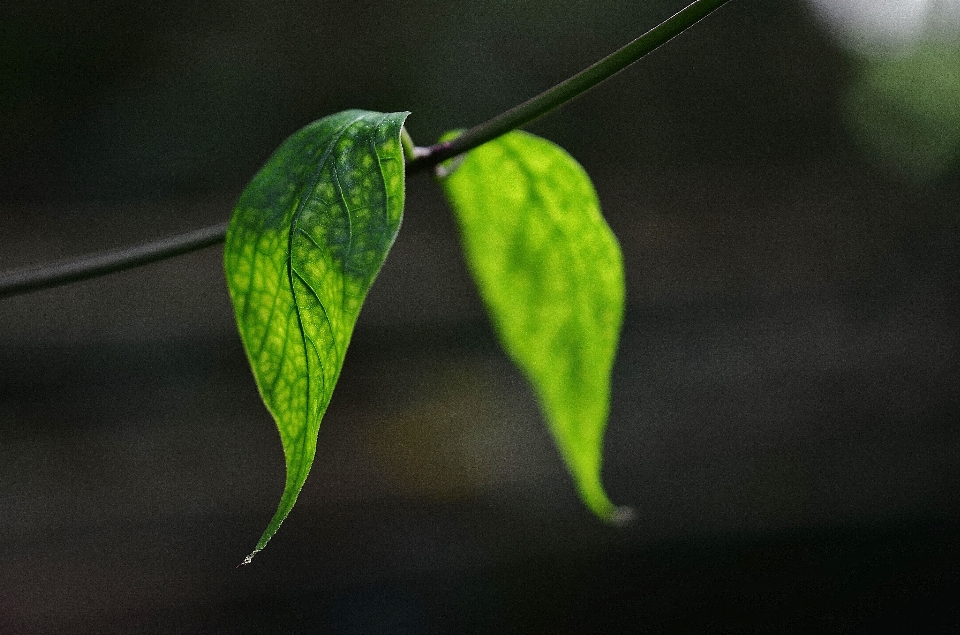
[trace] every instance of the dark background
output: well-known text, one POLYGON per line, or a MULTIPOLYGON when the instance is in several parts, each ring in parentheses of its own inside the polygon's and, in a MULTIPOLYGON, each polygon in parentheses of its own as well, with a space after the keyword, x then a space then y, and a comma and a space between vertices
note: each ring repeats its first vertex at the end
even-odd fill
MULTIPOLYGON (((960 363, 960 214, 960 59, 952 24, 940 24, 932 40, 887 48, 825 24, 806 2, 738 0, 617 77, 529 128, 567 148, 589 171, 627 261, 628 307, 615 378, 604 475, 613 500, 636 506, 639 519, 626 530, 606 528, 581 507, 526 386, 500 352, 461 260, 454 226, 435 185, 423 174, 409 179, 405 225, 365 308, 320 437, 316 464, 294 512, 254 564, 237 570, 275 509, 283 485, 283 451, 245 363, 223 280, 220 246, 109 277, 0 301, 0 632, 11 633, 566 633, 872 632, 885 625, 902 631, 953 632, 960 627, 960 363)), ((45 2, 6 3, 0 11, 0 269, 11 269, 166 236, 226 219, 243 185, 284 137, 313 119, 347 108, 412 111, 407 129, 424 146, 446 130, 481 122, 596 60, 678 10, 678 1, 323 2, 45 2)))

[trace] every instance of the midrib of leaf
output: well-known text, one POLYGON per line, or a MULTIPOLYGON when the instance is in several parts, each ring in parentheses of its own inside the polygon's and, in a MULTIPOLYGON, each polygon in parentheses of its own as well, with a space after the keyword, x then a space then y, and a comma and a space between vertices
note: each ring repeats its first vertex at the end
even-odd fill
POLYGON ((316 434, 331 399, 362 303, 395 239, 402 218, 403 180, 399 135, 405 113, 387 114, 348 110, 295 133, 267 163, 238 204, 236 241, 232 243, 229 258, 246 258, 237 262, 236 290, 245 296, 237 314, 241 317, 241 333, 249 333, 253 350, 249 352, 265 403, 279 426, 288 470, 280 504, 246 563, 268 543, 293 507, 316 455, 316 434))
MULTIPOLYGON (((309 428, 314 414, 311 404, 312 375, 310 368, 312 363, 320 364, 321 394, 325 391, 326 377, 322 356, 313 341, 304 330, 299 298, 293 278, 294 273, 306 288, 315 296, 327 323, 331 324, 328 311, 321 297, 305 278, 297 271, 293 261, 293 242, 297 233, 307 236, 314 245, 319 248, 318 243, 309 232, 300 226, 300 221, 307 202, 326 168, 329 158, 337 144, 351 127, 363 118, 362 114, 341 127, 331 138, 327 145, 307 188, 302 195, 294 212, 289 233, 286 260, 289 287, 293 300, 306 368, 306 399, 307 407, 304 412, 304 427, 309 428), (317 354, 315 363, 308 353, 307 346, 308 339, 317 354)), ((332 170, 341 203, 347 212, 348 232, 348 248, 341 259, 344 272, 348 271, 348 263, 352 240, 352 221, 349 207, 340 184, 336 164, 332 170)), ((309 462, 305 458, 308 452, 308 446, 302 439, 298 439, 299 458, 293 480, 288 476, 287 481, 299 482, 309 462)), ((345 304, 346 275, 341 277, 342 304, 345 304)), ((343 359, 343 352, 334 338, 333 342, 339 358, 343 359)), ((332 381, 335 385, 340 373, 340 369, 336 368, 332 381)), ((324 408, 317 416, 322 417, 325 412, 324 408)), ((381 181, 385 179, 380 170, 381 181)), ((383 117, 377 126, 382 125, 383 117)))
POLYGON ((614 506, 604 491, 601 480, 603 434, 610 407, 610 380, 622 318, 623 300, 622 258, 616 240, 604 221, 589 178, 574 159, 553 144, 524 133, 512 132, 470 153, 442 181, 460 220, 468 262, 503 344, 535 389, 563 458, 571 470, 584 501, 598 516, 616 524, 625 520, 626 510, 614 506))
MULTIPOLYGON (((545 204, 549 197, 544 197, 542 181, 527 165, 525 156, 509 143, 504 143, 505 155, 513 160, 515 166, 534 186, 531 190, 534 198, 544 203, 542 207, 547 210, 552 222, 549 228, 551 235, 559 235, 563 240, 550 242, 561 247, 567 255, 568 266, 576 270, 580 278, 586 269, 585 259, 581 257, 576 247, 579 243, 577 237, 571 235, 565 225, 557 220, 560 215, 555 206, 545 204)), ((584 321, 580 312, 590 310, 589 303, 585 299, 584 289, 576 285, 573 289, 576 300, 563 321, 551 335, 552 342, 563 338, 564 331, 570 328, 571 321, 579 327, 584 321)), ((566 461, 580 464, 578 455, 565 445, 560 443, 559 449, 566 461)), ((583 374, 571 370, 563 369, 571 376, 583 374)), ((566 361, 572 363, 581 361, 577 356, 566 361)), ((609 404, 608 402, 602 417, 608 416, 609 404)), ((610 369, 608 368, 602 371, 609 376, 610 369)), ((546 249, 546 242, 542 248, 546 249)))

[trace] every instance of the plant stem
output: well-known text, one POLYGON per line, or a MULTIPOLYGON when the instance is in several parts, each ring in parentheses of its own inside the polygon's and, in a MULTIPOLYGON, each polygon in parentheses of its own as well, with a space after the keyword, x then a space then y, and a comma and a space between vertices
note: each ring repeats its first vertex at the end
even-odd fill
MULTIPOLYGON (((729 0, 696 0, 684 9, 604 59, 539 95, 467 131, 453 140, 424 148, 414 146, 408 134, 403 138, 405 154, 409 155, 406 170, 410 174, 427 169, 529 123, 584 93, 625 68, 696 23, 729 0)), ((109 251, 29 269, 0 274, 0 298, 91 278, 180 255, 222 242, 225 238, 227 222, 153 242, 109 251)))
POLYGON ((0 275, 0 298, 7 296, 78 281, 150 263, 183 254, 222 242, 225 236, 227 223, 222 223, 145 244, 96 253, 91 255, 0 275))
POLYGON ((417 157, 408 164, 408 171, 420 171, 477 147, 506 133, 526 125, 579 96, 627 67, 685 30, 727 2, 729 0, 696 0, 676 14, 615 52, 570 78, 521 104, 491 119, 468 130, 453 140, 420 149, 417 157))

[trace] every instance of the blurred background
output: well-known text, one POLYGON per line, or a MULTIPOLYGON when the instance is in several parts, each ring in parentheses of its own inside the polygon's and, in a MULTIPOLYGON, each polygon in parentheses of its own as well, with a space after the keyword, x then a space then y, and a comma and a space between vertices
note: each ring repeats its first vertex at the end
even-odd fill
MULTIPOLYGON (((872 632, 882 623, 908 631, 955 632, 960 623, 960 158, 960 1, 736 0, 615 78, 528 128, 566 148, 590 173, 626 260, 629 305, 615 375, 604 476, 613 500, 635 506, 639 518, 625 530, 602 526, 579 503, 526 386, 500 351, 461 260, 454 224, 429 176, 410 177, 405 225, 368 301, 320 435, 316 464, 294 512, 254 564, 237 570, 275 510, 283 484, 283 457, 274 425, 259 398, 236 333, 217 247, 97 280, 0 300, 0 633, 561 633, 872 632)), ((280 141, 307 122, 343 109, 411 110, 407 128, 419 144, 491 117, 593 62, 679 10, 684 0, 416 2, 76 2, 25 0, 0 7, 0 271, 164 237, 227 219, 241 189, 280 141)))

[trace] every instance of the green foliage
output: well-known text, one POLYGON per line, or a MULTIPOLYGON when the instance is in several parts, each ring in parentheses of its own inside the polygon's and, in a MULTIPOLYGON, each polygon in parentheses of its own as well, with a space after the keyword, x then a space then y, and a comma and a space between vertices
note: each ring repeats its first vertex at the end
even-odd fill
POLYGON ((923 44, 906 54, 863 60, 858 76, 847 90, 844 102, 847 122, 856 139, 874 154, 875 158, 902 175, 920 181, 935 179, 947 173, 960 157, 960 45, 932 42, 923 44))
POLYGON ((616 508, 605 494, 600 477, 604 433, 609 409, 611 372, 618 341, 624 307, 624 276, 620 247, 601 214, 598 200, 588 175, 578 163, 558 146, 528 133, 511 132, 468 153, 441 182, 459 223, 466 259, 504 347, 530 381, 538 397, 550 429, 585 503, 600 517, 614 523, 625 519, 627 511, 616 508))
MULTIPOLYGON (((279 430, 286 463, 285 487, 276 512, 245 564, 267 545, 293 507, 314 460, 319 426, 330 402, 362 304, 395 239, 403 215, 405 171, 427 168, 459 156, 441 182, 459 220, 467 259, 505 349, 532 383, 551 431, 586 505, 606 522, 626 521, 632 512, 612 505, 601 483, 603 439, 609 410, 611 373, 624 311, 624 275, 619 245, 603 219, 594 189, 583 169, 559 147, 517 129, 589 90, 699 21, 729 0, 693 0, 688 6, 612 54, 522 104, 434 147, 417 148, 402 127, 408 113, 388 114, 351 110, 328 116, 301 129, 284 142, 243 192, 226 231, 224 265, 238 327, 259 391, 279 430)), ((0 276, 0 296, 75 281, 181 254, 216 242, 224 231, 218 226, 149 244, 0 276)))
MULTIPOLYGON (((226 235, 225 270, 241 336, 262 398, 277 422, 286 460, 286 483, 277 511, 245 564, 268 543, 294 505, 314 459, 319 425, 331 398, 361 305, 401 226, 404 191, 404 160, 400 139, 406 113, 384 114, 352 110, 326 117, 293 134, 268 161, 241 196, 226 235)), ((624 278, 620 247, 604 220, 592 184, 581 166, 558 146, 527 133, 513 132, 468 153, 441 182, 460 224, 467 259, 504 346, 534 387, 552 434, 587 506, 607 522, 623 522, 630 512, 612 505, 601 483, 602 448, 610 401, 610 378, 624 310, 624 278)))
POLYGON ((605 521, 619 523, 630 519, 632 511, 612 505, 601 483, 603 439, 609 410, 611 373, 624 311, 624 276, 620 247, 603 218, 591 182, 582 168, 559 147, 516 129, 588 90, 714 11, 728 0, 696 0, 672 17, 597 63, 521 105, 432 148, 416 148, 401 127, 406 115, 347 111, 320 120, 293 135, 275 153, 242 195, 226 235, 225 268, 241 336, 263 399, 276 420, 285 452, 287 477, 279 508, 246 563, 267 544, 294 505, 315 456, 318 428, 330 400, 361 305, 394 240, 402 216, 405 154, 411 158, 410 169, 427 167, 459 155, 441 181, 460 223, 467 259, 505 349, 531 382, 551 431, 586 505, 605 521))
POLYGON ((385 114, 353 110, 332 115, 306 126, 284 142, 243 192, 230 222, 225 245, 225 271, 241 337, 263 400, 275 419, 281 437, 286 463, 286 484, 277 511, 245 564, 268 543, 292 508, 313 462, 320 422, 328 406, 361 305, 392 244, 401 223, 404 198, 404 161, 399 136, 406 113, 385 114))

